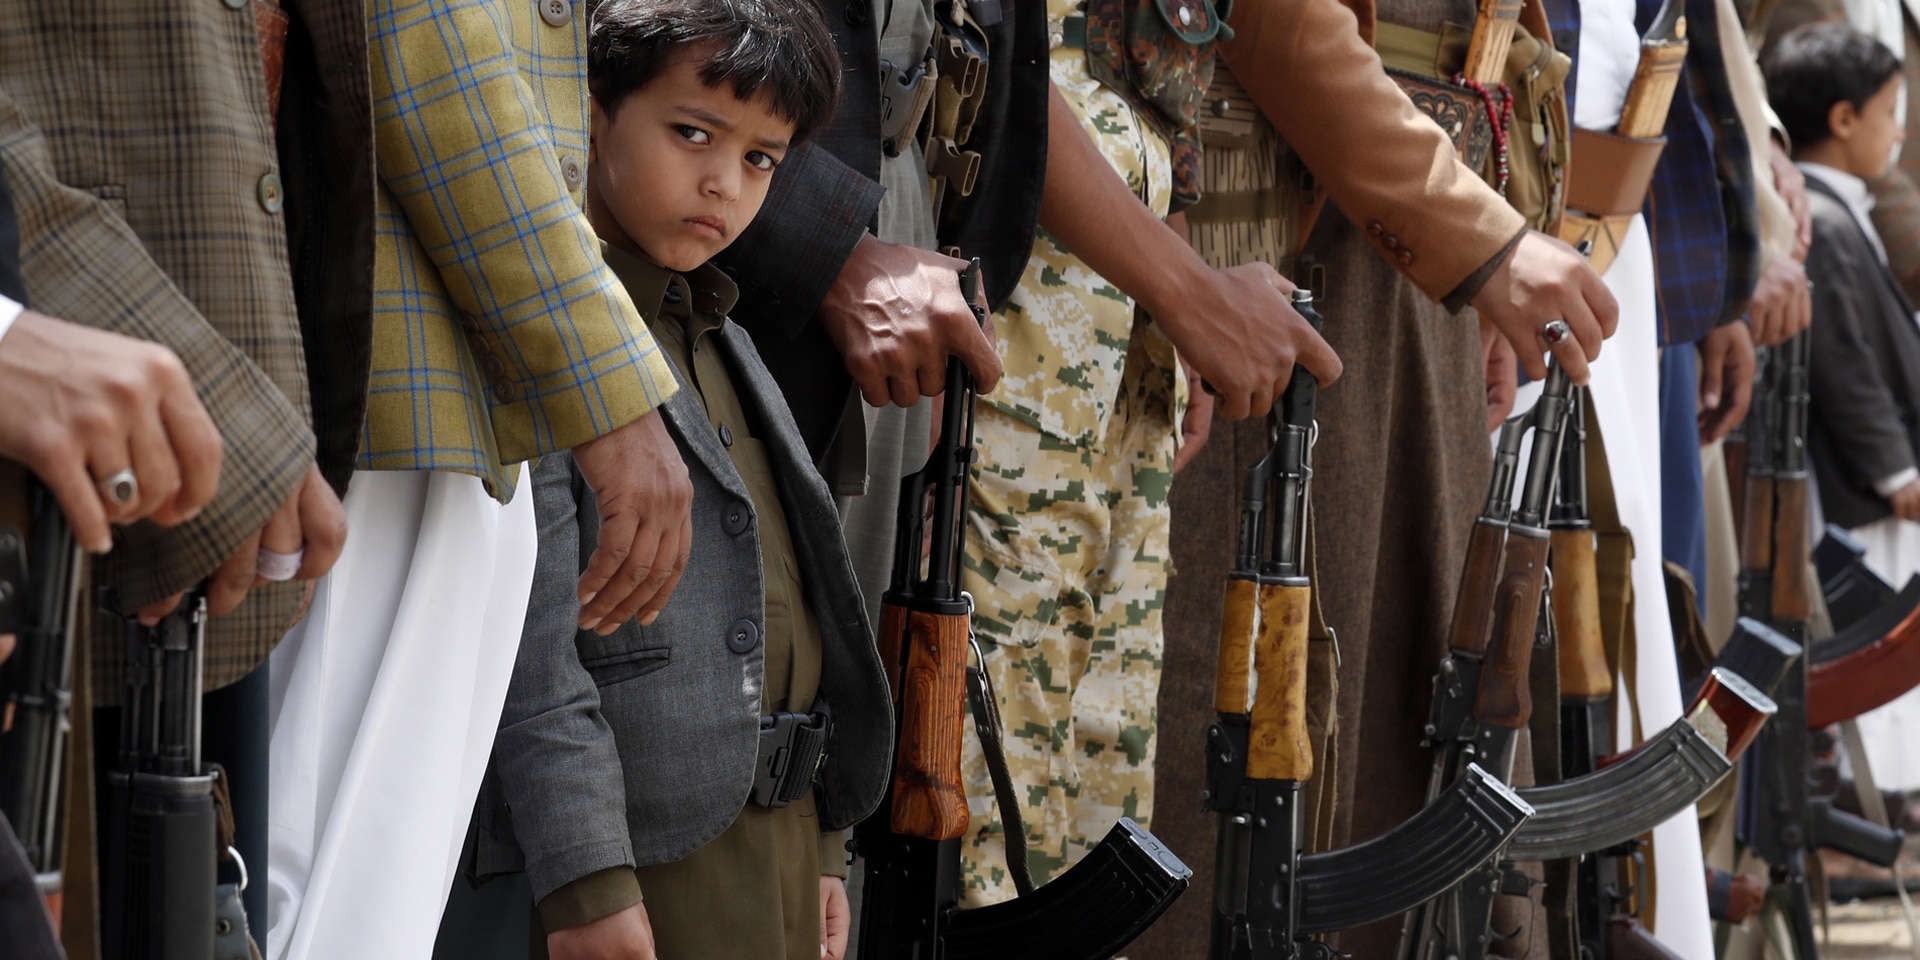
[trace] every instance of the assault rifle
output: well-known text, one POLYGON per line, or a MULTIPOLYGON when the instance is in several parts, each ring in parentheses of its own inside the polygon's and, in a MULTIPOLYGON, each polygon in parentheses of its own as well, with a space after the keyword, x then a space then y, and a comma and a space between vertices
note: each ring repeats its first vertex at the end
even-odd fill
POLYGON ((1864 549, 1844 529, 1831 525, 1814 553, 1836 633, 1814 647, 1807 692, 1807 725, 1810 732, 1878 708, 1920 684, 1920 576, 1911 577, 1903 590, 1896 592, 1863 563, 1864 549))
MULTIPOLYGON (((1436 748, 1435 790, 1470 758, 1510 776, 1514 736, 1531 718, 1529 675, 1534 646, 1553 647, 1556 612, 1542 617, 1548 549, 1564 550, 1567 582, 1556 589, 1570 598, 1597 595, 1597 583, 1579 581, 1592 565, 1591 535, 1565 515, 1576 508, 1584 519, 1585 503, 1570 506, 1563 495, 1558 545, 1545 524, 1557 477, 1574 471, 1561 460, 1570 414, 1580 401, 1556 367, 1534 409, 1502 426, 1488 505, 1476 524, 1450 639, 1450 653, 1435 679, 1435 701, 1426 741, 1436 748), (1510 507, 1520 442, 1529 429, 1534 438, 1520 507, 1510 507)), ((1402 955, 1419 960, 1481 960, 1495 937, 1489 923, 1496 894, 1526 891, 1530 882, 1509 865, 1521 861, 1574 859, 1626 843, 1694 803, 1724 776, 1774 708, 1768 697, 1734 669, 1715 670, 1683 717, 1637 749, 1575 768, 1573 779, 1523 788, 1518 793, 1536 812, 1506 846, 1453 890, 1416 912, 1402 932, 1402 955)), ((1611 692, 1611 679, 1597 631, 1580 624, 1561 662, 1574 674, 1575 714, 1565 737, 1594 751, 1612 746, 1598 698, 1611 692)), ((1584 482, 1570 495, 1584 501, 1584 482)), ((1574 462, 1585 469, 1577 445, 1574 462)), ((1637 933, 1628 927, 1614 937, 1637 933)))
MULTIPOLYGON (((1746 488, 1742 516, 1740 604, 1742 615, 1765 620, 1780 633, 1804 643, 1810 613, 1808 489, 1806 454, 1808 334, 1804 332, 1770 352, 1763 363, 1747 433, 1746 488)), ((1779 689, 1780 720, 1762 733, 1754 760, 1743 766, 1736 835, 1769 864, 1772 883, 1767 899, 1785 918, 1797 960, 1817 957, 1812 898, 1804 863, 1809 851, 1827 847, 1882 866, 1891 866, 1901 849, 1902 835, 1833 808, 1829 800, 1809 795, 1808 666, 1804 657, 1789 670, 1779 689)))
MULTIPOLYGON (((889 801, 856 829, 856 844, 865 864, 859 955, 870 960, 1019 960, 1100 960, 1113 956, 1163 913, 1186 886, 1190 872, 1161 842, 1129 819, 1122 819, 1092 852, 1050 884, 1000 904, 959 910, 959 848, 969 823, 960 766, 968 699, 972 601, 960 588, 967 483, 972 460, 974 384, 959 358, 949 358, 939 439, 924 468, 902 481, 891 584, 883 599, 879 644, 895 701, 896 746, 889 801), (932 501, 931 549, 923 562, 929 496, 932 501)), ((1010 870, 1021 873, 1024 838, 1014 807, 1003 802, 1010 870)), ((970 305, 976 301, 980 268, 977 260, 962 274, 961 289, 970 305)), ((983 750, 998 751, 997 720, 980 723, 983 750)), ((976 711, 991 713, 992 691, 975 688, 976 711)), ((996 791, 1007 801, 1012 787, 996 772, 996 791)))
POLYGON ((18 648, 0 669, 0 810, 17 830, 38 887, 57 923, 61 913, 71 675, 76 648, 83 556, 54 497, 14 464, 0 465, 0 634, 16 634, 18 648))
POLYGON ((216 775, 205 768, 200 755, 203 654, 207 614, 205 593, 195 590, 170 614, 150 628, 128 619, 125 647, 126 680, 117 768, 108 775, 107 812, 103 822, 102 901, 104 955, 112 960, 199 960, 212 955, 215 943, 218 839, 214 791, 216 775))
MULTIPOLYGON (((1317 383, 1305 369, 1297 366, 1272 420, 1272 448, 1247 473, 1235 566, 1227 582, 1216 682, 1217 723, 1208 730, 1206 808, 1220 814, 1210 957, 1217 960, 1330 960, 1337 955, 1314 935, 1368 923, 1404 912, 1448 889, 1508 838, 1531 811, 1511 790, 1472 764, 1449 792, 1382 838, 1338 851, 1304 855, 1303 783, 1312 776, 1313 759, 1306 718, 1308 625, 1313 597, 1306 553, 1317 383)), ((1318 329, 1322 324, 1307 290, 1296 290, 1292 305, 1318 329)))

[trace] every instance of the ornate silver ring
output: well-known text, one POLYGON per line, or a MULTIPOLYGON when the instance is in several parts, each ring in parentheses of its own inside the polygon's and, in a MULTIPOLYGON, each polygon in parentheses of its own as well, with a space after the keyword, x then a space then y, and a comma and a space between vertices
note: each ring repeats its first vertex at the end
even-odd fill
POLYGON ((1570 327, 1564 320, 1556 319, 1546 324, 1542 332, 1543 337, 1549 346, 1557 345, 1566 339, 1571 333, 1570 327))

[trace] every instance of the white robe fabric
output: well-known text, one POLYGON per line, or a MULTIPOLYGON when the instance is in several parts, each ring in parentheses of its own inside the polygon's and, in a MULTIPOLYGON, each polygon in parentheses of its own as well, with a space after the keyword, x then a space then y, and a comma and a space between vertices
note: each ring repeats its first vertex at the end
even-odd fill
POLYGON ((356 474, 344 503, 350 529, 346 549, 335 568, 318 583, 310 612, 272 654, 267 960, 420 960, 430 955, 501 712, 523 625, 538 547, 533 501, 525 470, 511 503, 503 507, 471 476, 448 472, 366 472, 356 474))
MULTIPOLYGON (((1889 703, 1857 718, 1862 741, 1877 786, 1886 790, 1920 790, 1920 744, 1916 744, 1912 732, 1920 728, 1920 688, 1904 694, 1889 703)), ((1865 562, 1876 574, 1899 589, 1920 569, 1920 524, 1890 517, 1850 531, 1866 547, 1865 562)))

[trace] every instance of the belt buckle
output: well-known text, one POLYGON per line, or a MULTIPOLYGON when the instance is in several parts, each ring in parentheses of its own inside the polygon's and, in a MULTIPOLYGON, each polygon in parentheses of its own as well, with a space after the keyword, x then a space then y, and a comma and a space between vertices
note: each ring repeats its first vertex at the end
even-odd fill
POLYGON ((783 712, 761 718, 754 781, 749 800, 757 805, 775 809, 787 806, 792 800, 805 795, 804 789, 793 796, 783 796, 784 790, 797 782, 810 787, 824 758, 824 750, 813 751, 811 769, 800 771, 792 768, 796 757, 796 740, 799 733, 825 726, 825 719, 811 714, 783 712), (803 772, 805 777, 796 779, 803 772))

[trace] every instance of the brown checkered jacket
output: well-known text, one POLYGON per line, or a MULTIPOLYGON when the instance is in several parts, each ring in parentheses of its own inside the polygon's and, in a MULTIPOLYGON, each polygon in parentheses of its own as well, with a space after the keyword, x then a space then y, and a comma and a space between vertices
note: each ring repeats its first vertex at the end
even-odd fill
MULTIPOLYGON (((295 487, 320 446, 322 468, 343 488, 364 410, 372 256, 372 158, 364 10, 360 0, 285 0, 292 21, 277 134, 269 108, 254 11, 250 0, 66 0, 60 3, 0 3, 0 162, 18 210, 23 274, 31 303, 44 313, 167 344, 183 359, 226 444, 219 493, 199 518, 169 531, 145 525, 122 529, 94 575, 114 589, 120 609, 132 609, 198 582, 254 532, 295 487)), ((213 623, 205 665, 209 689, 236 679, 258 664, 293 620, 299 586, 256 589, 240 610, 213 623)), ((117 694, 117 645, 102 643, 94 656, 96 693, 117 694)), ((114 618, 101 617, 103 635, 116 634, 114 618)))

